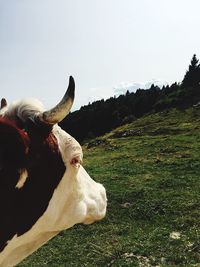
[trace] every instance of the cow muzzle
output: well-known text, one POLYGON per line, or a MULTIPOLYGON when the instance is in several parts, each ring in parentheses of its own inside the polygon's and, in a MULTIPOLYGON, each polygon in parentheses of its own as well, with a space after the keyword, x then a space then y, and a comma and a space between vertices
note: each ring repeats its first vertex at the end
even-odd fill
POLYGON ((98 221, 104 218, 106 214, 107 204, 107 200, 106 191, 103 185, 98 183, 97 183, 90 178, 91 179, 90 182, 91 182, 90 187, 86 187, 89 189, 85 197, 84 201, 86 205, 86 214, 85 218, 83 222, 85 224, 90 224, 96 221, 98 221))
POLYGON ((87 204, 88 204, 87 215, 83 223, 86 224, 91 224, 96 221, 102 220, 105 216, 106 215, 107 201, 106 193, 104 188, 102 186, 102 189, 98 199, 94 200, 89 200, 87 204))

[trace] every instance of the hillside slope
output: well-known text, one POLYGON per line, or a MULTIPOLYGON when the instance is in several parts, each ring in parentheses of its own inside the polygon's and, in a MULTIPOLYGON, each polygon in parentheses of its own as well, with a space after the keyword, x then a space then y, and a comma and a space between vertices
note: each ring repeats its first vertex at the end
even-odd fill
POLYGON ((121 127, 101 138, 92 141, 84 146, 84 166, 94 179, 103 183, 107 189, 108 199, 108 208, 107 217, 102 221, 89 226, 78 225, 60 234, 18 266, 78 266, 103 266, 164 266, 200 266, 200 225, 199 221, 200 209, 200 109, 191 108, 185 111, 173 110, 143 117, 130 124, 121 127))

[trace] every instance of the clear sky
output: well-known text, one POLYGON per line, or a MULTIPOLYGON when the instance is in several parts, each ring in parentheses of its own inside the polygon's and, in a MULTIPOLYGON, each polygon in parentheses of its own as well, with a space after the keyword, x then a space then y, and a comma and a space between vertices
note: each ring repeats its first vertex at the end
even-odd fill
POLYGON ((75 109, 96 99, 107 98, 116 94, 125 87, 137 84, 144 85, 150 81, 173 82, 182 80, 193 54, 197 53, 197 58, 200 58, 200 0, 194 0, 0 0, 0 87, 1 97, 5 97, 10 101, 21 98, 30 97, 38 98, 48 107, 54 105, 63 95, 67 86, 69 74, 75 77, 76 85, 76 94, 75 109))

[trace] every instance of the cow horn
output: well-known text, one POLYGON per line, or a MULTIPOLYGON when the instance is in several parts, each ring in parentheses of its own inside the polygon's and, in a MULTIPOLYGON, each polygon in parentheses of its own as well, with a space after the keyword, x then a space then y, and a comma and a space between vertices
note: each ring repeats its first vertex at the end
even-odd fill
POLYGON ((55 124, 63 120, 68 114, 73 104, 74 98, 75 84, 74 80, 72 76, 71 77, 70 75, 68 88, 64 96, 60 102, 53 108, 40 114, 39 116, 39 120, 45 123, 50 124, 55 124))
POLYGON ((7 102, 5 98, 2 98, 1 100, 1 104, 0 109, 5 108, 3 107, 7 106, 7 102))

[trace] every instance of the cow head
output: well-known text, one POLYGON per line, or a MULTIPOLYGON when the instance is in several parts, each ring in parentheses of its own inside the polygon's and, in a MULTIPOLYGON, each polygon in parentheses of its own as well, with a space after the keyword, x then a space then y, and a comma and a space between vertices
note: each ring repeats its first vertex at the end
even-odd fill
POLYGON ((82 150, 78 142, 72 137, 60 128, 57 123, 63 120, 69 112, 73 103, 75 86, 73 78, 70 76, 69 86, 63 98, 58 105, 48 111, 44 111, 41 103, 35 100, 15 102, 9 106, 4 98, 2 98, 0 112, 0 211, 1 215, 0 222, 0 266, 12 266, 16 264, 62 230, 71 227, 75 224, 80 223, 89 224, 104 217, 106 212, 106 195, 104 187, 100 184, 91 179, 82 166, 82 150))

